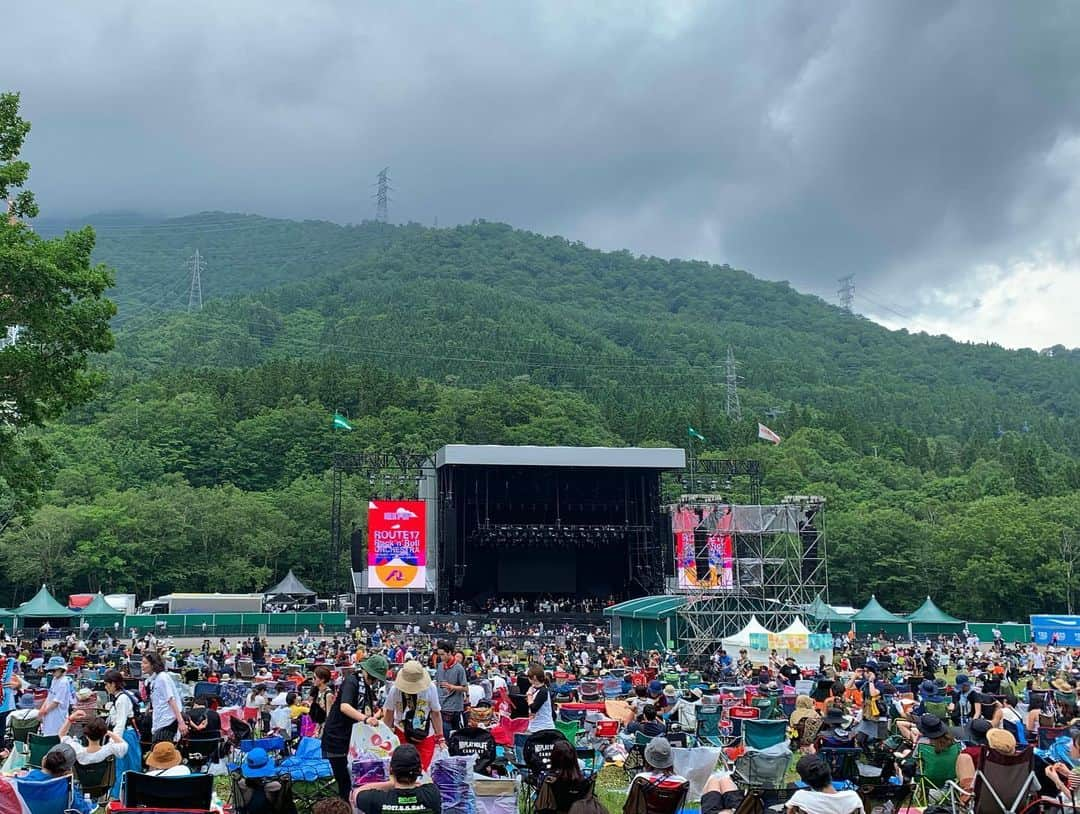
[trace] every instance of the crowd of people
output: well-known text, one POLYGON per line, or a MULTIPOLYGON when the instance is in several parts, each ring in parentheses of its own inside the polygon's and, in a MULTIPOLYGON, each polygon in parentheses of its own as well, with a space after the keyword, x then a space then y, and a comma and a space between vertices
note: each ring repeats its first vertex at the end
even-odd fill
MULTIPOLYGON (((391 780, 355 795, 356 806, 373 814, 389 795, 415 798, 434 811, 430 793, 415 791, 425 769, 453 735, 474 726, 521 718, 525 734, 554 731, 565 703, 618 701, 627 712, 601 750, 610 761, 625 762, 639 749, 646 782, 683 784, 670 759, 672 745, 693 744, 709 711, 747 704, 750 697, 774 700, 770 714, 785 719, 798 782, 787 805, 803 814, 833 814, 853 801, 850 795, 824 801, 815 798, 844 788, 827 756, 834 749, 856 749, 897 783, 909 782, 919 766, 936 758, 937 773, 971 794, 981 749, 1010 754, 1039 744, 1041 729, 1054 734, 1033 751, 1034 766, 1045 794, 1071 793, 1080 774, 1080 722, 1076 703, 1080 650, 948 636, 899 645, 882 637, 837 637, 833 654, 808 665, 775 651, 767 655, 719 649, 693 673, 670 651, 629 652, 611 644, 603 631, 587 626, 530 629, 523 637, 509 636, 494 622, 359 626, 337 635, 301 635, 289 641, 206 639, 198 647, 178 648, 160 630, 122 641, 108 633, 88 639, 75 630, 59 638, 6 644, 5 655, 15 666, 7 682, 13 701, 0 714, 9 734, 30 725, 60 741, 26 777, 64 776, 77 765, 114 759, 119 770, 111 795, 118 798, 125 771, 185 774, 184 744, 192 740, 224 737, 223 704, 252 710, 253 734, 278 734, 293 742, 301 733, 318 738, 342 799, 355 799, 347 754, 356 723, 388 727, 402 745, 391 760, 391 780), (220 692, 186 697, 183 688, 201 682, 220 685, 220 692), (48 687, 35 698, 33 683, 48 687)), ((701 798, 704 814, 733 810, 742 798, 736 775, 718 770, 701 798)), ((569 784, 579 773, 576 755, 553 753, 551 771, 569 784)), ((5 769, 21 771, 9 736, 5 769)))

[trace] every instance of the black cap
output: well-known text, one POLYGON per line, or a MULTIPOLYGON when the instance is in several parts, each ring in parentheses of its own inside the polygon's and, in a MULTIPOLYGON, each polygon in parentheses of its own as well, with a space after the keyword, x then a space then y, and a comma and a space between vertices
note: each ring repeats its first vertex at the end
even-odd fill
POLYGON ((420 755, 416 747, 411 744, 402 744, 395 748, 391 756, 389 768, 390 774, 395 776, 399 774, 419 774, 422 770, 420 755))

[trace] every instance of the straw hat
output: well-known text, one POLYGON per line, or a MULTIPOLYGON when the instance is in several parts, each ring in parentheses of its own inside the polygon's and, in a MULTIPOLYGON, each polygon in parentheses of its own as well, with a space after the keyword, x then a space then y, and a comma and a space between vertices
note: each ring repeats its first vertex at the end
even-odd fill
POLYGON ((179 765, 182 761, 182 756, 173 743, 166 741, 160 741, 155 745, 146 759, 146 763, 150 768, 159 770, 168 769, 179 765))
POLYGON ((1008 755, 1015 754, 1017 743, 1013 734, 1007 730, 998 728, 993 728, 987 734, 987 743, 992 750, 1008 755))
POLYGON ((408 661, 401 667, 393 684, 400 692, 411 695, 418 694, 427 690, 432 685, 431 676, 419 661, 408 661))
POLYGON ((1070 693, 1074 691, 1074 687, 1062 678, 1056 678, 1051 682, 1051 686, 1055 689, 1063 693, 1070 693))

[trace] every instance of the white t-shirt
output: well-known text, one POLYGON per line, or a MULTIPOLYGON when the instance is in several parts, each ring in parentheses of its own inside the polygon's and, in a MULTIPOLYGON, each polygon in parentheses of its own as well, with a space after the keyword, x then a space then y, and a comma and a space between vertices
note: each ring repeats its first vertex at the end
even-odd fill
POLYGON ((56 736, 65 721, 75 700, 72 681, 65 675, 58 679, 54 679, 49 689, 45 704, 49 704, 52 701, 57 701, 58 705, 44 716, 41 725, 41 735, 56 736))
POLYGON ((120 692, 113 700, 112 706, 107 719, 107 723, 110 729, 115 732, 122 735, 127 727, 127 723, 134 716, 134 706, 130 696, 125 692, 120 692))
POLYGON ((176 722, 176 717, 168 702, 174 698, 179 702, 173 682, 167 673, 162 672, 153 676, 150 686, 150 700, 152 707, 152 728, 155 732, 176 722))
POLYGON ((83 765, 92 765, 103 761, 111 757, 121 758, 127 754, 129 744, 122 740, 118 742, 108 741, 97 751, 92 753, 77 739, 70 737, 62 739, 74 749, 77 762, 83 765))
POLYGON ((470 684, 468 690, 470 705, 475 707, 479 702, 485 698, 485 693, 483 687, 478 684, 470 684))
MULTIPOLYGON (((424 691, 418 694, 417 698, 416 717, 421 720, 430 718, 430 712, 441 712, 441 705, 439 699, 437 687, 433 684, 424 691)), ((394 726, 400 725, 405 716, 402 694, 395 686, 391 685, 387 693, 384 708, 392 709, 394 716, 394 726)))
POLYGON ((850 790, 833 793, 818 792, 810 789, 798 789, 786 803, 786 807, 797 807, 808 814, 853 814, 853 812, 863 812, 862 800, 856 791, 850 790))

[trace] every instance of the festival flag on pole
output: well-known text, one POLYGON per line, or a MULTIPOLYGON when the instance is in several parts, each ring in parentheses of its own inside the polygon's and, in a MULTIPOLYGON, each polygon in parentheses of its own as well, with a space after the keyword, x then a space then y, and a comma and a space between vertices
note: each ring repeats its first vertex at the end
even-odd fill
POLYGON ((334 413, 332 425, 332 429, 340 429, 352 431, 353 427, 349 423, 345 417, 338 413, 334 413))
POLYGON ((758 422, 758 438, 772 442, 774 444, 779 444, 782 440, 780 436, 764 425, 758 422))
POLYGON ((706 438, 700 434, 692 427, 688 427, 688 434, 691 438, 695 438, 703 442, 706 442, 706 438))

